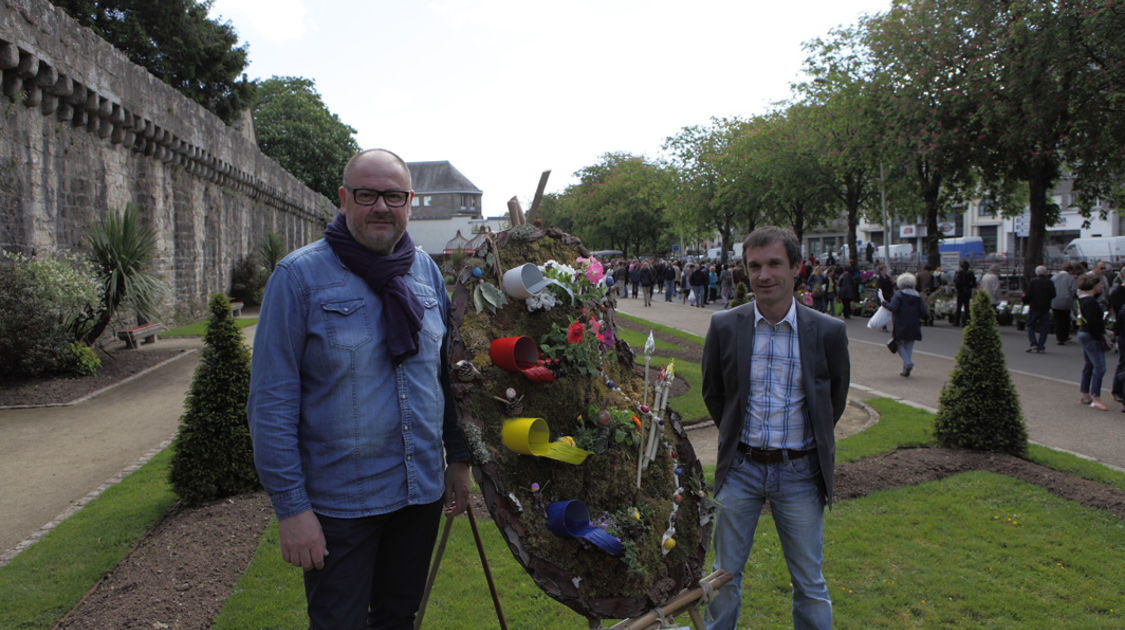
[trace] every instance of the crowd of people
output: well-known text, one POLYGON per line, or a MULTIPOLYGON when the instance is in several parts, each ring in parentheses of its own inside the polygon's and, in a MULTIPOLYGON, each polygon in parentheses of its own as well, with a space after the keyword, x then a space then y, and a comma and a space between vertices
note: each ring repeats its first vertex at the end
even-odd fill
POLYGON ((619 298, 643 298, 645 307, 650 307, 654 293, 662 293, 666 302, 674 302, 677 298, 683 303, 702 308, 708 304, 721 301, 724 308, 728 307, 735 295, 737 284, 746 283, 745 271, 735 260, 724 264, 720 262, 696 262, 686 259, 679 260, 619 258, 609 264, 619 298))
MULTIPOLYGON (((929 295, 945 287, 954 303, 950 324, 963 327, 969 323, 971 298, 979 290, 987 294, 994 305, 1004 299, 1000 267, 994 264, 978 277, 968 260, 962 260, 956 270, 948 271, 928 264, 915 271, 893 275, 886 265, 868 263, 863 270, 854 258, 841 265, 830 255, 820 262, 812 255, 800 260, 794 290, 804 304, 818 311, 848 319, 857 314, 864 299, 864 287, 874 286, 876 302, 892 312, 891 332, 893 343, 887 342, 902 359, 901 375, 908 378, 914 367, 912 352, 915 342, 922 340, 922 325, 934 317, 927 304, 929 295)), ((1068 262, 1053 275, 1041 264, 1021 296, 1027 306, 1026 325, 1030 353, 1046 353, 1046 341, 1052 329, 1059 346, 1077 341, 1083 348, 1084 358, 1080 402, 1095 409, 1107 409, 1099 394, 1106 374, 1105 353, 1117 344, 1120 357, 1125 358, 1125 313, 1120 312, 1125 303, 1125 290, 1121 274, 1113 272, 1107 262, 1100 261, 1091 266, 1081 262, 1068 262), (1088 289, 1081 288, 1092 281, 1082 281, 1083 276, 1098 280, 1088 289)), ((663 293, 665 302, 678 302, 702 308, 715 302, 729 308, 740 284, 750 291, 750 281, 740 260, 703 262, 658 259, 640 260, 616 259, 610 265, 619 297, 644 299, 645 306, 651 306, 653 293, 663 293)), ((1112 379, 1112 397, 1125 408, 1125 360, 1120 360, 1112 379)))

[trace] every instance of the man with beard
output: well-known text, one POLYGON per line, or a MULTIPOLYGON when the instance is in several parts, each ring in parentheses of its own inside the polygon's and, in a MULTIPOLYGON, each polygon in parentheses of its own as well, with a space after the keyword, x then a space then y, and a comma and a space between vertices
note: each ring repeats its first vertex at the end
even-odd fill
POLYGON ((321 239, 288 255, 275 269, 266 288, 255 339, 248 413, 257 470, 278 518, 282 559, 303 569, 310 628, 409 628, 419 607, 444 500, 446 514, 457 514, 467 507, 469 450, 458 427, 447 362, 449 301, 438 266, 414 244, 406 231, 413 194, 409 169, 396 154, 378 148, 355 155, 345 167, 339 194, 341 210, 321 239))

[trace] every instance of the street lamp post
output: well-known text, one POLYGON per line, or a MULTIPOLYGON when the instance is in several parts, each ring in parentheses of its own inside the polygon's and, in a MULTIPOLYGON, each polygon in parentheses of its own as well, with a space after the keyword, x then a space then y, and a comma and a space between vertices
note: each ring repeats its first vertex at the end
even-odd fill
POLYGON ((884 232, 884 264, 890 264, 889 247, 889 242, 891 237, 890 226, 886 205, 884 170, 883 164, 880 162, 880 190, 884 232))

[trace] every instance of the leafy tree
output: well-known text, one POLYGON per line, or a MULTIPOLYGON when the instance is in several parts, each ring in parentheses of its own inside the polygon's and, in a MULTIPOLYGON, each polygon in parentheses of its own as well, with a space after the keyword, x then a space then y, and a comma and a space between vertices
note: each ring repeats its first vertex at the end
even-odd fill
POLYGON ((985 291, 977 291, 971 303, 971 319, 963 334, 962 341, 949 382, 941 391, 935 422, 935 436, 940 444, 946 447, 1003 452, 1018 456, 1026 455, 1027 435, 1018 397, 1008 371, 991 301, 985 291))
POLYGON ((603 155, 601 163, 586 167, 577 172, 580 182, 567 188, 559 204, 568 217, 565 221, 587 246, 593 249, 621 249, 627 256, 647 251, 662 251, 661 239, 667 236, 666 200, 670 182, 667 170, 638 156, 616 153, 603 155))
POLYGON ((137 206, 130 204, 123 213, 108 210, 96 225, 86 232, 91 245, 93 259, 102 280, 102 301, 95 322, 84 338, 87 344, 92 344, 102 335, 120 306, 128 302, 135 310, 139 318, 148 319, 156 317, 158 305, 166 290, 165 285, 148 269, 156 252, 156 236, 152 228, 140 226, 137 206))
POLYGON ((209 306, 211 315, 207 328, 201 360, 192 381, 178 433, 174 441, 170 478, 175 492, 187 505, 195 505, 228 496, 256 490, 259 484, 253 461, 253 453, 245 407, 249 391, 250 355, 232 315, 228 299, 220 293, 211 297, 209 306))
POLYGON ((355 129, 341 122, 337 116, 330 112, 315 89, 314 80, 298 77, 272 77, 260 83, 256 101, 252 109, 256 136, 261 150, 313 190, 337 202, 341 174, 347 161, 361 149, 354 137, 355 129))
POLYGON ((797 104, 767 116, 758 117, 750 121, 745 132, 733 141, 729 152, 743 164, 744 174, 743 179, 750 184, 746 194, 757 199, 761 217, 775 224, 790 227, 800 240, 808 229, 824 224, 833 219, 835 214, 829 188, 831 173, 818 159, 820 151, 818 136, 813 132, 808 120, 808 105, 797 104))
MULTIPOLYGON (((1072 2, 984 0, 899 0, 881 23, 878 41, 884 44, 896 38, 910 38, 893 53, 903 64, 899 70, 944 91, 938 119, 952 113, 957 132, 971 134, 962 141, 988 189, 1003 203, 1022 181, 1028 188, 1029 237, 1023 272, 1027 277, 1041 260, 1046 228, 1058 221, 1060 209, 1048 196, 1060 177, 1067 171, 1074 175, 1079 208, 1088 217, 1094 207, 1105 207, 1101 199, 1120 190, 1125 129, 1121 116, 1122 86, 1125 82, 1125 47, 1121 35, 1125 20, 1119 5, 1095 0, 1077 0, 1072 2), (959 127, 965 108, 971 108, 970 125, 959 127)), ((1001 205, 1007 215, 1022 211, 1022 204, 1001 205)))
MULTIPOLYGON (((973 116, 981 104, 976 100, 982 95, 965 90, 966 71, 949 60, 957 51, 918 45, 919 40, 934 40, 933 27, 928 9, 909 10, 900 3, 886 13, 866 20, 864 41, 872 54, 873 80, 878 87, 883 133, 882 163, 910 184, 917 203, 907 204, 908 209, 920 205, 927 235, 925 251, 928 264, 939 265, 938 242, 938 221, 945 208, 962 201, 975 184, 970 158, 979 137, 979 124, 973 116)), ((979 47, 981 43, 971 40, 958 42, 959 46, 979 47)), ((965 33, 970 38, 982 37, 982 33, 965 33)), ((929 10, 937 10, 936 5, 929 4, 929 10)))
POLYGON ((873 83, 871 62, 860 40, 860 31, 856 28, 835 30, 830 40, 814 40, 805 47, 814 54, 806 60, 806 72, 814 79, 798 87, 805 93, 808 106, 808 122, 821 137, 820 162, 833 173, 828 188, 845 210, 847 222, 847 244, 852 256, 858 258, 856 231, 861 209, 873 201, 883 132, 880 126, 878 86, 873 83))
POLYGON ((683 128, 678 134, 666 139, 663 148, 671 154, 671 164, 674 177, 675 222, 682 231, 690 233, 693 228, 706 237, 715 232, 720 234, 723 255, 732 248, 734 231, 743 225, 748 233, 753 230, 757 222, 758 205, 748 193, 753 187, 741 159, 730 151, 731 143, 745 131, 747 122, 738 118, 713 118, 710 126, 692 126, 683 128))
POLYGON ((217 115, 228 125, 249 106, 254 90, 253 84, 239 79, 248 63, 246 46, 238 47, 237 33, 229 23, 220 23, 207 18, 210 1, 176 0, 51 0, 54 4, 65 11, 82 25, 92 29, 136 63, 217 115))

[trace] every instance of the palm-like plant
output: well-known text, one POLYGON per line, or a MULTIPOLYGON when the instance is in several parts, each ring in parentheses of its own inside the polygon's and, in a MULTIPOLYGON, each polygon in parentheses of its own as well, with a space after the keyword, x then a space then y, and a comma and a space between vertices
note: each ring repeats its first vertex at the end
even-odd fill
POLYGON ((156 235, 153 229, 139 225, 137 205, 129 204, 122 214, 111 210, 103 215, 98 223, 87 231, 92 250, 92 258, 100 273, 104 289, 101 309, 94 325, 84 338, 86 342, 92 344, 102 335, 120 304, 127 302, 131 304, 139 317, 147 320, 156 316, 157 307, 165 291, 165 286, 158 277, 150 271, 149 266, 156 252, 156 235))
POLYGON ((285 243, 281 236, 272 230, 267 232, 263 240, 259 246, 259 252, 263 263, 268 273, 272 273, 276 266, 287 253, 285 243))

